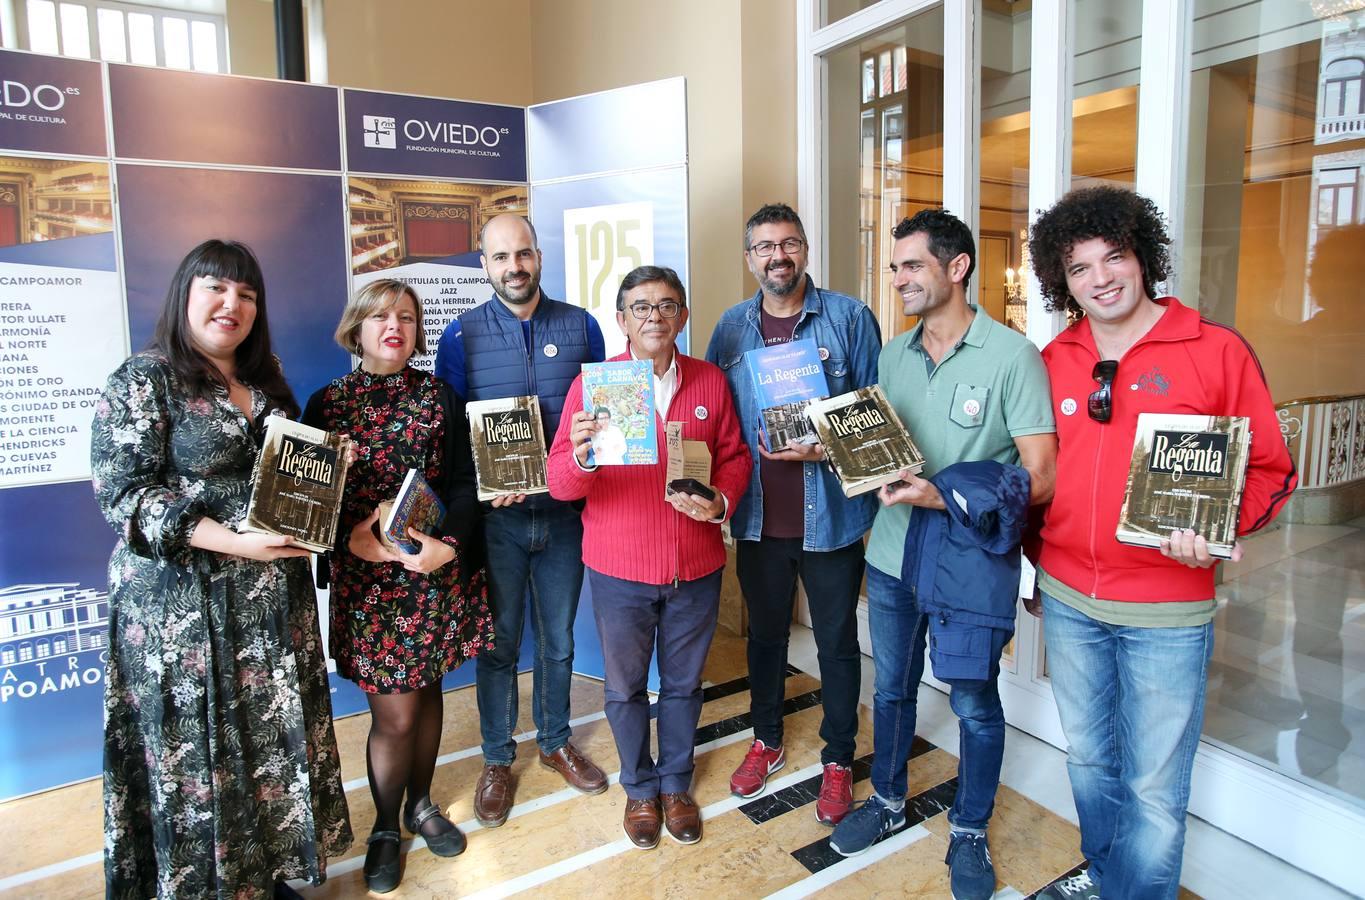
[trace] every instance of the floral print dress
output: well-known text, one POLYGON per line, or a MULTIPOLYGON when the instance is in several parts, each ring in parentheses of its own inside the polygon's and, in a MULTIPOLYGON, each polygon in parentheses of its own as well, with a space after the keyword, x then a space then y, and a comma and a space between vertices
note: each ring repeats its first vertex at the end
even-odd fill
POLYGON ((204 516, 235 530, 244 515, 267 404, 263 393, 252 390, 252 422, 221 393, 210 399, 193 399, 163 357, 138 353, 110 376, 92 427, 93 490, 105 517, 122 536, 110 559, 110 632, 105 709, 105 889, 109 898, 184 897, 251 898, 272 896, 276 879, 305 878, 316 884, 324 879, 326 857, 342 855, 352 841, 333 728, 327 676, 317 617, 316 598, 306 558, 259 562, 190 547, 190 534, 204 516))
POLYGON ((331 555, 330 648, 339 673, 369 693, 399 693, 433 684, 492 643, 492 620, 488 605, 474 468, 463 404, 444 382, 408 366, 391 375, 373 375, 360 368, 317 391, 307 404, 305 423, 351 436, 357 455, 348 471, 336 547, 331 555), (447 508, 437 536, 456 549, 455 559, 430 574, 411 572, 397 562, 369 563, 348 550, 350 531, 380 504, 396 497, 409 468, 419 468, 447 508))

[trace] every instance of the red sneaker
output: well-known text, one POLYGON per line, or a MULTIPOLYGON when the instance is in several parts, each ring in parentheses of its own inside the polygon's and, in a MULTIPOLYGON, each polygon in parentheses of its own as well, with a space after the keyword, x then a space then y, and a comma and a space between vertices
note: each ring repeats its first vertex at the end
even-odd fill
POLYGON ((852 804, 852 775, 851 768, 834 763, 829 763, 824 765, 820 792, 816 805, 816 817, 819 822, 830 826, 837 825, 848 813, 852 804))
POLYGON ((743 760, 730 779, 730 790, 733 795, 743 798, 755 797, 763 791, 767 778, 785 765, 785 753, 783 747, 769 748, 760 740, 755 739, 743 760))

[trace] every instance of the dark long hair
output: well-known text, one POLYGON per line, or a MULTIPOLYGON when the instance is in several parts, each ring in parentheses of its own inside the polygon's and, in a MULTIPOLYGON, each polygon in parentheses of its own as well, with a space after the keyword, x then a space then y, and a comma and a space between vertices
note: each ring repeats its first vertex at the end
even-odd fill
POLYGON ((180 263, 173 276, 159 320, 148 348, 162 354, 194 397, 201 398, 229 387, 215 365, 195 348, 188 326, 187 307, 190 286, 196 277, 218 278, 246 284, 256 291, 256 315, 251 329, 235 352, 237 380, 262 390, 273 407, 283 410, 292 417, 298 417, 299 408, 285 379, 278 359, 272 352, 267 313, 265 285, 259 262, 251 249, 240 242, 209 239, 191 250, 180 263))

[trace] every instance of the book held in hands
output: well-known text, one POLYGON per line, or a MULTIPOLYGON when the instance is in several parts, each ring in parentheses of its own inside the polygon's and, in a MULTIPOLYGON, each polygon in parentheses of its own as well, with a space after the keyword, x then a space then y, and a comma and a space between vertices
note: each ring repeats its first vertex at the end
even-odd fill
POLYGON ((513 494, 535 494, 548 492, 546 472, 546 444, 537 396, 522 396, 469 402, 466 406, 477 477, 478 499, 482 501, 513 494))
POLYGON ((347 439, 344 435, 327 432, 273 414, 267 418, 264 440, 254 471, 252 492, 240 531, 292 537, 298 545, 319 553, 331 550, 334 545, 347 468, 347 439))
POLYGON ((827 399, 811 401, 806 411, 846 496, 853 497, 899 480, 899 473, 906 470, 915 475, 923 469, 924 459, 878 385, 873 385, 827 399))
POLYGON ((1175 530, 1191 529, 1206 539, 1210 556, 1230 559, 1237 535, 1238 516, 1251 442, 1250 419, 1243 417, 1140 413, 1123 504, 1115 537, 1124 544, 1155 548, 1175 530))
POLYGON ((444 504, 423 475, 417 468, 410 468, 394 500, 381 502, 379 506, 380 541, 391 549, 410 554, 421 553, 421 545, 409 535, 408 528, 430 535, 445 518, 446 509, 444 504))
POLYGON ((582 365, 583 408, 594 415, 598 428, 593 438, 586 465, 591 466, 616 465, 652 465, 658 462, 653 368, 651 362, 639 360, 615 361, 582 365))
POLYGON ((815 444, 818 439, 805 413, 810 401, 828 396, 829 390, 816 342, 808 338, 747 351, 744 355, 754 386, 765 441, 769 450, 781 450, 792 440, 805 444, 815 444))

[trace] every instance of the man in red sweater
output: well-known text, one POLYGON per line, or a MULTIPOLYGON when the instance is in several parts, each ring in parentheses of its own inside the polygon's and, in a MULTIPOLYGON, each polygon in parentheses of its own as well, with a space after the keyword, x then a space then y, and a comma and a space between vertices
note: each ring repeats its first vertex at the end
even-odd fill
POLYGON ((1084 314, 1042 351, 1050 381, 1059 444, 1055 493, 1042 528, 1038 576, 1051 682, 1068 745, 1068 766, 1088 869, 1042 896, 1126 898, 1175 898, 1178 890, 1191 773, 1201 730, 1216 603, 1213 565, 1204 536, 1173 530, 1158 550, 1120 544, 1115 537, 1140 412, 1250 417, 1253 437, 1239 520, 1239 534, 1263 528, 1278 513, 1296 484, 1295 470, 1280 433, 1266 379, 1251 348, 1233 328, 1205 319, 1173 297, 1154 298, 1154 286, 1170 274, 1169 238, 1155 204, 1124 188, 1096 187, 1072 191, 1037 220, 1030 235, 1030 254, 1049 307, 1084 314))
POLYGON ((588 449, 599 426, 591 410, 583 410, 581 376, 571 385, 548 459, 549 492, 559 500, 585 499, 583 553, 605 665, 605 707, 621 762, 620 782, 627 795, 623 826, 628 838, 641 850, 656 847, 662 828, 681 844, 701 839, 700 811, 690 795, 695 731, 702 707, 701 674, 716 626, 721 579, 726 557, 719 527, 748 487, 751 465, 724 375, 715 365, 678 353, 674 341, 688 318, 683 285, 672 269, 644 265, 627 274, 617 294, 617 321, 630 346, 617 360, 652 360, 657 411, 657 446, 665 448, 665 423, 681 423, 683 440, 704 442, 711 453, 713 498, 691 493, 665 495, 666 463, 663 452, 655 465, 587 466, 588 449), (658 760, 651 755, 647 679, 657 641, 660 684, 657 706, 658 760))

